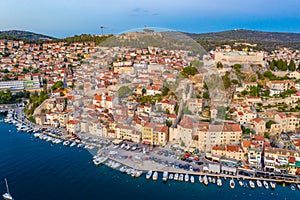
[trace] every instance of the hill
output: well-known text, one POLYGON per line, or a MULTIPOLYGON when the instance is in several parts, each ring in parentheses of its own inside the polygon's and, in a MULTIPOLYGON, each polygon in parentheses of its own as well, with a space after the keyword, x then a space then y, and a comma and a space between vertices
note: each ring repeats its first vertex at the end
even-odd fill
POLYGON ((39 34, 27 31, 14 30, 10 30, 8 31, 0 31, 0 39, 4 39, 19 40, 24 40, 25 42, 36 41, 50 41, 56 38, 49 36, 48 36, 41 34, 39 34))
POLYGON ((236 42, 240 42, 255 43, 258 45, 257 49, 272 50, 282 47, 289 47, 295 49, 300 49, 300 33, 294 33, 272 32, 266 32, 249 30, 241 29, 237 29, 235 30, 224 31, 220 32, 204 33, 199 34, 187 33, 186 34, 195 40, 196 40, 207 50, 213 49, 215 46, 219 46, 223 44, 232 44, 236 42))

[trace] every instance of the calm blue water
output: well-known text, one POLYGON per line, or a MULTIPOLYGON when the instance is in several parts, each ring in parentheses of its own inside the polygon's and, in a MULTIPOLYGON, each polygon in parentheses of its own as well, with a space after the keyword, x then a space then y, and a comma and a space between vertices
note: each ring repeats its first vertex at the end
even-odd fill
POLYGON ((66 147, 60 144, 54 145, 48 142, 34 138, 33 135, 25 133, 18 133, 13 125, 7 124, 0 122, 0 190, 1 194, 5 192, 5 187, 4 178, 8 178, 10 191, 16 200, 52 200, 56 199, 69 200, 73 200, 77 199, 84 200, 111 199, 163 199, 202 199, 209 198, 210 200, 219 199, 258 199, 262 200, 266 199, 280 199, 295 200, 300 199, 300 191, 291 191, 289 187, 285 187, 277 186, 276 190, 266 190, 262 188, 253 190, 241 188, 236 182, 236 189, 231 190, 229 186, 229 181, 223 182, 222 188, 219 188, 215 185, 210 185, 206 187, 196 181, 195 184, 170 181, 166 184, 160 179, 156 182, 150 180, 146 180, 145 176, 135 179, 105 166, 95 167, 91 160, 92 156, 88 151, 74 147, 66 147))

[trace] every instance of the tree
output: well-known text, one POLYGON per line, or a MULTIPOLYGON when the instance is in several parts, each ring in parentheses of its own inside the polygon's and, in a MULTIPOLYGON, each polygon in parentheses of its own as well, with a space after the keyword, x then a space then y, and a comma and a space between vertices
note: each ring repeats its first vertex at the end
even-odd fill
POLYGON ((166 120, 166 126, 171 127, 172 125, 172 121, 168 120, 166 120))
POLYGON ((226 89, 229 88, 231 84, 230 79, 227 75, 223 76, 222 77, 224 85, 225 90, 226 89))
POLYGON ((300 62, 299 62, 297 70, 300 70, 300 62))
POLYGON ((291 60, 288 66, 289 71, 295 71, 296 67, 294 61, 295 60, 291 60))
POLYGON ((268 70, 269 71, 265 71, 263 75, 266 77, 270 79, 270 78, 274 77, 273 73, 272 72, 268 70))
POLYGON ((240 70, 242 68, 241 64, 234 64, 233 67, 235 70, 240 70))
POLYGON ((217 68, 223 68, 223 64, 219 61, 218 63, 217 61, 217 68))
POLYGON ((208 99, 209 99, 209 96, 210 98, 209 92, 204 92, 203 94, 203 98, 208 99))
POLYGON ((276 124, 276 122, 272 120, 269 120, 266 124, 266 128, 269 129, 270 129, 272 124, 276 124))
POLYGON ((260 88, 259 87, 251 86, 250 89, 250 96, 256 97, 260 96, 260 88))
POLYGON ((142 95, 145 95, 147 91, 146 90, 144 87, 142 90, 142 95))
POLYGON ((162 91, 162 96, 166 96, 170 90, 168 87, 164 87, 162 91))
POLYGON ((119 98, 122 98, 126 96, 127 94, 128 96, 130 92, 130 88, 127 86, 123 86, 119 88, 118 93, 119 98))
POLYGON ((64 85, 62 81, 58 81, 50 88, 53 90, 60 89, 64 89, 63 85, 64 87, 64 85))
POLYGON ((273 59, 270 63, 270 70, 274 71, 275 67, 275 60, 273 59))

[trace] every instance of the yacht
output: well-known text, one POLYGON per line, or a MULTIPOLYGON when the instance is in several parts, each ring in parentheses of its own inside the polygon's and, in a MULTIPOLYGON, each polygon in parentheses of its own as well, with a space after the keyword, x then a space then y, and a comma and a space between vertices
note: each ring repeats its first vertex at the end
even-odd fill
POLYGON ((64 141, 63 144, 65 146, 67 146, 71 143, 68 141, 64 141))
POLYGON ((186 173, 184 178, 186 183, 187 182, 189 181, 189 175, 187 174, 186 173))
POLYGON ((263 184, 266 189, 269 189, 269 185, 267 181, 263 181, 263 184))
POLYGON ((168 173, 169 172, 165 171, 163 173, 163 179, 162 177, 163 181, 167 181, 168 179, 168 173))
POLYGON ((208 185, 208 180, 206 174, 203 178, 203 181, 205 185, 208 185))
POLYGON ((218 178, 217 181, 217 186, 221 187, 222 186, 222 182, 221 178, 218 178))
POLYGON ((300 184, 297 184, 297 187, 300 191, 300 184))
POLYGON ((235 183, 233 179, 231 179, 230 182, 230 186, 233 190, 235 186, 235 183))
POLYGON ((174 176, 174 180, 177 181, 179 177, 179 174, 177 172, 174 176))
POLYGON ((128 167, 124 166, 120 168, 120 172, 125 173, 127 168, 128 167))
POLYGON ((173 180, 174 176, 171 172, 169 175, 169 180, 173 180))
POLYGON ((74 143, 71 143, 70 147, 72 147, 76 145, 76 142, 72 142, 74 143))
POLYGON ((137 170, 135 174, 135 178, 137 178, 141 176, 143 172, 144 171, 141 171, 137 170))
POLYGON ((8 184, 6 178, 5 179, 5 180, 7 192, 1 196, 6 200, 13 200, 13 198, 11 194, 9 192, 8 184))
POLYGON ((194 183, 194 176, 191 176, 190 179, 191 183, 194 183))
POLYGON ((155 171, 153 174, 152 178, 155 182, 158 178, 158 172, 155 171))
POLYGON ((260 180, 257 180, 256 182, 258 187, 261 188, 262 186, 262 184, 260 180))
POLYGON ((276 185, 276 183, 272 181, 270 183, 271 189, 275 189, 276 185))
POLYGON ((208 177, 209 184, 210 183, 212 182, 212 178, 210 177, 208 177))
POLYGON ((152 171, 148 171, 146 175, 146 179, 150 179, 151 177, 153 172, 152 171))
POLYGON ((213 177, 211 181, 214 185, 216 183, 216 179, 214 178, 213 177))
POLYGON ((202 183, 203 183, 203 179, 201 175, 199 177, 199 182, 202 183))
POLYGON ((251 179, 249 182, 250 188, 254 189, 255 187, 255 185, 253 181, 251 179))

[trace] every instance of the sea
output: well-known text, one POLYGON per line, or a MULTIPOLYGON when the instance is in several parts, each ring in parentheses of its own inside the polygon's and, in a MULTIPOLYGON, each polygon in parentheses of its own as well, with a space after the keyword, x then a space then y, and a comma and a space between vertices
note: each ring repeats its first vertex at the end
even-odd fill
MULTIPOLYGON (((256 188, 252 190, 240 187, 237 182, 234 190, 229 187, 229 180, 223 180, 223 186, 219 188, 216 184, 212 184, 205 186, 199 183, 197 177, 194 184, 190 183, 170 181, 163 183, 161 173, 158 181, 147 180, 144 175, 139 178, 133 178, 127 174, 123 174, 118 171, 105 166, 105 165, 97 167, 92 162, 92 154, 87 150, 74 147, 63 146, 62 144, 53 144, 36 138, 31 134, 23 132, 18 132, 13 125, 0 122, 0 194, 6 193, 5 181, 3 180, 7 177, 10 192, 16 200, 101 200, 105 199, 142 200, 165 199, 163 200, 189 199, 230 200, 228 199, 258 200, 300 200, 300 190, 292 191, 289 186, 284 187, 278 184, 275 190, 267 190, 263 188, 256 188)), ((4 116, 0 116, 1 122, 4 116)))

